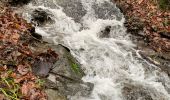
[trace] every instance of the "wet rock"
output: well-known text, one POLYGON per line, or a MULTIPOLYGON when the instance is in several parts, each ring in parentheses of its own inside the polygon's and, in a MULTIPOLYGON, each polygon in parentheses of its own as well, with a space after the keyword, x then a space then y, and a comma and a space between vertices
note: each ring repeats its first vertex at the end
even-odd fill
POLYGON ((49 12, 48 14, 49 11, 44 10, 40 8, 35 10, 34 10, 31 16, 32 16, 32 19, 30 19, 38 25, 38 26, 43 25, 47 23, 52 23, 53 21, 51 17, 52 16, 49 12))
POLYGON ((32 70, 33 68, 33 73, 35 73, 37 75, 42 77, 46 77, 48 74, 50 70, 51 70, 54 65, 54 64, 57 60, 58 55, 54 52, 50 50, 49 49, 46 53, 42 53, 38 55, 34 62, 33 66, 32 70))
MULTIPOLYGON (((32 4, 35 6, 43 5, 44 7, 48 7, 54 9, 59 8, 54 2, 53 0, 37 0, 39 1, 35 0, 32 0, 32 4)), ((57 0, 55 0, 55 1, 56 1, 57 0)), ((61 0, 61 1, 62 1, 63 0, 61 0)))
POLYGON ((116 6, 114 3, 110 2, 105 2, 99 5, 97 4, 93 4, 92 7, 93 8, 96 15, 96 17, 98 17, 100 19, 112 19, 116 18, 117 20, 121 20, 123 15, 124 14, 120 13, 120 11, 116 6))
POLYGON ((62 10, 66 13, 66 15, 73 18, 75 22, 80 22, 82 18, 86 13, 86 11, 81 3, 81 1, 79 0, 56 0, 57 4, 58 4, 65 9, 62 10))
MULTIPOLYGON (((37 37, 32 34, 32 36, 28 33, 29 34, 25 34, 18 40, 20 41, 22 46, 28 46, 29 48, 29 50, 23 50, 24 53, 24 58, 21 57, 21 60, 25 59, 29 58, 27 57, 25 58, 25 55, 28 55, 30 60, 30 62, 27 62, 32 64, 32 66, 30 65, 32 68, 33 73, 39 76, 45 77, 45 80, 46 79, 50 79, 51 80, 47 81, 46 82, 50 83, 46 85, 47 89, 46 88, 46 92, 48 95, 49 99, 56 100, 65 100, 66 95, 74 95, 78 93, 80 93, 83 95, 89 95, 91 92, 93 88, 93 84, 89 83, 82 82, 81 79, 84 74, 82 68, 81 70, 80 65, 78 62, 71 54, 69 48, 65 47, 61 45, 53 45, 46 43, 42 41, 36 41, 38 40, 34 38, 31 36, 37 37), (56 58, 58 57, 55 53, 59 54, 59 60, 56 58), (48 48, 52 48, 54 50, 52 50, 48 48), (46 77, 46 76, 50 76, 47 78, 46 77), (55 52, 52 51, 55 50, 55 52)), ((42 16, 40 18, 41 23, 42 22, 47 19, 45 18, 47 17, 46 15, 44 20, 42 16)), ((34 33, 35 30, 33 29, 29 31, 32 33, 34 33)), ((38 18, 37 16, 37 20, 39 20, 38 18)))
POLYGON ((135 82, 131 82, 129 83, 123 83, 122 93, 125 100, 168 100, 168 99, 165 95, 153 88, 152 87, 152 86, 145 84, 139 84, 135 82))
POLYGON ((62 47, 68 52, 70 52, 70 49, 67 47, 60 44, 58 45, 62 47))
POLYGON ((29 3, 31 0, 8 0, 4 2, 8 2, 10 5, 15 6, 21 6, 29 3))
POLYGON ((32 32, 32 36, 36 38, 37 39, 42 40, 42 36, 39 34, 34 32, 33 34, 32 32))
POLYGON ((95 84, 89 83, 83 83, 85 82, 79 83, 74 83, 70 82, 72 83, 67 83, 67 85, 65 86, 67 86, 66 90, 68 91, 64 92, 68 94, 67 95, 75 96, 73 95, 78 94, 84 97, 88 97, 91 93, 93 89, 94 85, 95 84))
POLYGON ((69 95, 74 96, 75 94, 79 94, 82 96, 88 96, 90 95, 92 90, 93 90, 93 85, 92 83, 84 82, 81 80, 84 74, 84 73, 80 66, 81 66, 76 59, 72 56, 70 51, 69 48, 61 45, 55 45, 46 43, 42 43, 39 41, 34 41, 30 46, 32 52, 37 53, 37 54, 36 58, 33 58, 33 66, 32 71, 37 75, 43 77, 43 78, 45 81, 45 89, 49 99, 54 100, 65 100, 65 97, 69 95), (58 54, 57 60, 56 61, 55 53, 58 54), (50 47, 53 52, 49 51, 48 51, 50 47), (41 53, 41 54, 38 53, 42 52, 41 53))
POLYGON ((170 55, 170 54, 166 53, 168 54, 161 54, 158 53, 154 55, 150 56, 149 56, 144 53, 141 55, 144 56, 146 59, 146 57, 150 59, 146 60, 149 61, 157 66, 164 72, 169 76, 170 76, 170 61, 169 63, 170 60, 165 58, 165 55, 168 56, 166 55, 170 55))
POLYGON ((55 63, 55 67, 52 71, 59 74, 60 75, 61 75, 74 79, 81 80, 82 76, 84 75, 83 71, 80 67, 80 65, 76 59, 70 54, 69 49, 61 45, 56 45, 58 46, 51 46, 53 47, 52 49, 56 51, 56 52, 59 56, 59 58, 57 62, 55 63))
POLYGON ((54 45, 46 43, 47 44, 44 44, 36 46, 36 51, 39 52, 41 51, 46 52, 46 49, 50 47, 53 51, 58 54, 58 59, 56 60, 54 60, 53 55, 49 55, 49 53, 48 52, 44 54, 44 53, 39 55, 33 65, 33 72, 37 75, 44 77, 46 90, 48 92, 46 92, 50 100, 57 100, 53 98, 56 98, 58 100, 62 99, 65 100, 65 98, 63 99, 63 97, 69 96, 73 96, 76 94, 78 94, 82 96, 88 96, 90 95, 92 91, 94 86, 92 83, 84 82, 81 80, 84 74, 83 70, 81 69, 80 65, 76 59, 71 55, 69 48, 66 47, 61 45, 54 45), (56 96, 52 95, 55 94, 56 96))
POLYGON ((52 89, 46 89, 45 92, 47 93, 48 99, 49 100, 67 100, 65 96, 61 95, 59 92, 52 89))
POLYGON ((53 64, 50 63, 45 61, 40 60, 36 60, 33 66, 33 70, 34 74, 35 74, 42 77, 46 77, 47 76, 49 72, 52 67, 53 64))
POLYGON ((124 89, 123 87, 122 92, 126 100, 153 100, 148 90, 141 87, 142 86, 137 86, 129 84, 125 84, 124 89))
POLYGON ((57 51, 56 52, 59 56, 57 61, 56 62, 54 66, 55 66, 50 72, 50 73, 47 79, 48 79, 48 82, 46 83, 47 88, 48 88, 58 91, 63 95, 69 95, 73 96, 78 93, 79 94, 82 96, 86 96, 90 95, 93 88, 93 84, 92 83, 84 82, 81 80, 84 74, 82 69, 80 68, 80 64, 78 63, 74 57, 72 57, 72 56, 69 51, 70 51, 69 48, 65 47, 61 45, 54 45, 52 46, 51 46, 53 50, 57 51), (53 84, 52 86, 49 84, 53 84))
POLYGON ((111 26, 109 26, 105 27, 105 28, 102 32, 101 30, 101 34, 98 36, 101 38, 109 38, 110 36, 111 26))
POLYGON ((81 81, 83 80, 78 80, 72 79, 68 77, 61 75, 56 74, 58 73, 51 73, 48 78, 48 81, 46 83, 47 88, 48 88, 58 91, 63 95, 68 96, 73 96, 77 94, 81 95, 82 96, 86 97, 90 95, 92 90, 93 90, 94 85, 92 83, 86 82, 81 81), (54 85, 51 85, 52 84, 54 85))
POLYGON ((30 29, 29 30, 31 34, 31 35, 37 39, 42 40, 42 36, 39 34, 35 32, 35 27, 33 27, 30 29))
POLYGON ((132 38, 133 42, 137 44, 137 48, 135 49, 140 50, 139 55, 140 53, 140 56, 148 62, 152 64, 157 66, 169 76, 170 76, 170 61, 169 63, 170 59, 170 53, 168 52, 157 52, 151 48, 148 44, 148 42, 146 42, 145 38, 144 38, 140 36, 132 35, 132 38))

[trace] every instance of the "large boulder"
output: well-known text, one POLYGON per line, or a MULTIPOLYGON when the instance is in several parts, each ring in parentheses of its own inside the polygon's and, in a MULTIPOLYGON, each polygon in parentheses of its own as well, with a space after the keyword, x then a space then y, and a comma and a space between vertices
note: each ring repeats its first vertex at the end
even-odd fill
POLYGON ((84 74, 82 69, 81 69, 80 65, 76 59, 72 56, 69 50, 70 49, 61 45, 56 45, 58 46, 52 46, 52 49, 55 50, 59 57, 58 61, 55 63, 55 67, 52 71, 55 73, 57 73, 57 74, 65 76, 69 78, 77 80, 81 80, 81 79, 84 74))
POLYGON ((48 76, 49 81, 53 82, 57 87, 60 92, 61 93, 65 95, 69 95, 73 96, 78 93, 82 96, 86 96, 90 95, 91 92, 93 88, 93 84, 92 83, 84 82, 81 80, 84 75, 85 75, 80 65, 76 59, 71 55, 69 48, 65 47, 61 45, 56 45, 58 46, 52 46, 52 49, 56 51, 56 52, 59 56, 59 58, 57 62, 56 62, 54 66, 55 66, 51 71, 49 77, 48 76))
POLYGON ((63 97, 72 96, 78 94, 82 96, 88 96, 90 95, 93 88, 93 84, 88 82, 84 82, 81 80, 84 75, 85 75, 82 69, 80 64, 78 62, 71 54, 69 48, 66 47, 61 45, 56 45, 45 43, 41 43, 39 44, 34 44, 36 48, 34 48, 35 52, 44 52, 48 50, 46 49, 50 47, 52 51, 56 51, 55 52, 58 56, 56 61, 53 58, 54 55, 48 56, 47 54, 47 58, 50 59, 51 59, 52 62, 48 62, 46 59, 46 56, 45 59, 43 54, 43 56, 39 55, 40 59, 36 61, 33 67, 33 71, 36 75, 40 76, 44 76, 42 77, 45 81, 45 85, 46 89, 45 90, 50 99, 51 100, 56 100, 51 98, 61 97, 63 99, 56 99, 59 100, 65 100, 65 98, 63 97), (51 93, 57 94, 55 96, 52 94, 51 93), (54 60, 55 62, 53 62, 54 60))

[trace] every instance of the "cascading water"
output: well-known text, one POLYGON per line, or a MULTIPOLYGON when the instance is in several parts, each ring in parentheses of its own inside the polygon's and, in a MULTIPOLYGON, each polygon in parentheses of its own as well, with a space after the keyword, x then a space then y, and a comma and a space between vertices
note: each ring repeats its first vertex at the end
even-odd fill
POLYGON ((72 55, 77 58, 82 65, 81 67, 85 70, 86 76, 84 76, 82 80, 86 82, 94 83, 94 88, 91 95, 88 97, 83 97, 79 94, 70 97, 70 100, 170 100, 170 80, 166 73, 160 71, 158 67, 148 63, 148 62, 141 58, 137 51, 138 50, 133 49, 135 46, 130 39, 123 25, 124 19, 118 8, 109 0, 36 0, 31 3, 23 8, 23 16, 29 20, 31 19, 31 14, 35 9, 40 8, 49 13, 49 17, 51 18, 53 22, 41 26, 37 26, 36 29, 37 33, 43 34, 45 40, 52 42, 56 44, 62 44, 70 48, 72 55))

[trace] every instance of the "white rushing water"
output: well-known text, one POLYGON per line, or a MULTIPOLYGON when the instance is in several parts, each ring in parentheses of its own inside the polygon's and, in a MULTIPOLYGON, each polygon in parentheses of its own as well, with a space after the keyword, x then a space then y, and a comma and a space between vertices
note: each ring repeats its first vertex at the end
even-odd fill
POLYGON ((36 28, 37 33, 39 33, 43 35, 45 39, 56 44, 60 43, 70 48, 72 55, 77 58, 80 63, 82 64, 82 68, 85 69, 86 76, 84 76, 82 80, 86 82, 94 83, 94 88, 91 95, 88 97, 83 97, 78 94, 69 98, 71 100, 170 100, 170 80, 168 76, 157 67, 150 64, 145 61, 138 55, 137 50, 133 49, 135 46, 126 32, 126 29, 123 25, 125 19, 123 17, 118 8, 109 0, 35 0, 35 2, 31 3, 24 8, 24 15, 27 19, 31 19, 31 14, 34 9, 40 8, 49 13, 53 21, 53 23, 40 26, 36 28), (110 27, 110 33, 100 32, 105 30, 106 27, 110 27))

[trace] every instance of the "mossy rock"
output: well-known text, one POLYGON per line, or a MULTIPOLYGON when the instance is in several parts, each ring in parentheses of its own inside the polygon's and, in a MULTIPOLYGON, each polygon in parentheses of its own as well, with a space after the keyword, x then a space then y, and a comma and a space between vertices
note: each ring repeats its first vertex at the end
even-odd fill
POLYGON ((81 66, 78 62, 72 55, 69 50, 69 49, 61 45, 53 45, 51 46, 53 50, 55 50, 58 55, 59 55, 59 59, 58 60, 55 64, 54 66, 56 67, 52 70, 52 71, 59 74, 60 75, 62 75, 72 79, 81 80, 81 79, 84 75, 84 73, 82 69, 81 70, 81 66))

